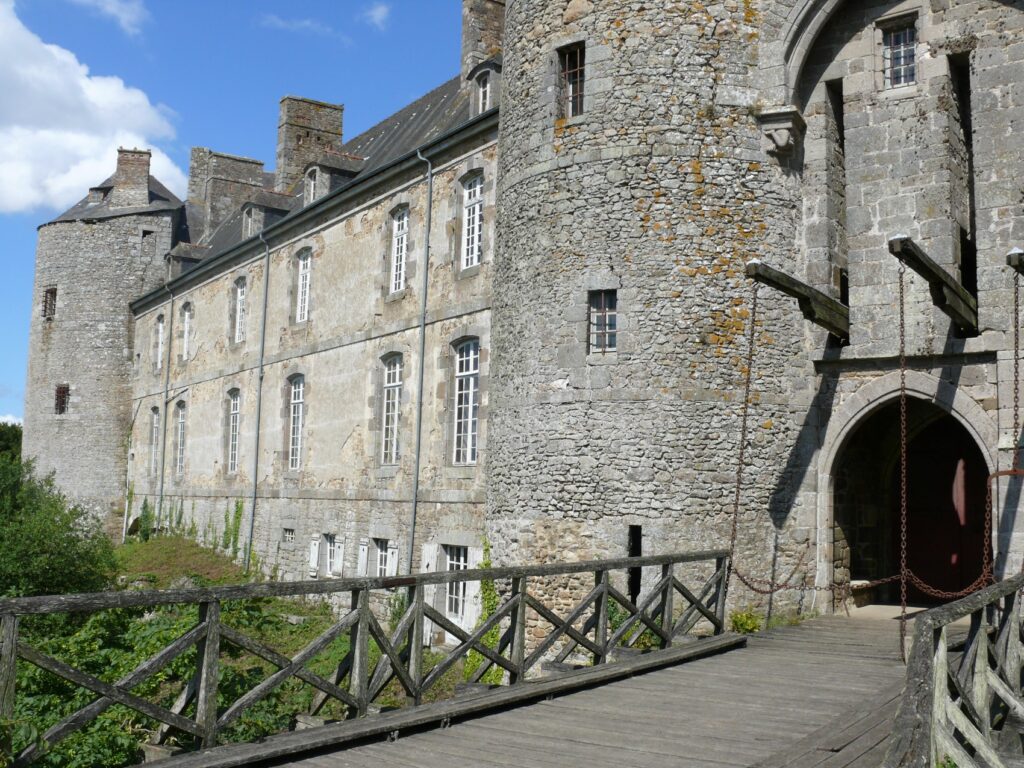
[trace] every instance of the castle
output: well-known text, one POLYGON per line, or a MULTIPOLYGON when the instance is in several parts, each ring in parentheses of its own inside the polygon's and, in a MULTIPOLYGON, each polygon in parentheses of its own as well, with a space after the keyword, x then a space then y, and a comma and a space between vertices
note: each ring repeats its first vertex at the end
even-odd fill
MULTIPOLYGON (((909 565, 933 587, 954 591, 976 579, 984 554, 986 476, 1012 465, 1018 440, 1014 377, 1015 277, 1005 255, 1024 243, 1024 1, 1014 0, 737 0, 709 5, 611 0, 464 0, 462 67, 457 76, 363 134, 344 139, 342 107, 288 96, 281 101, 276 167, 198 147, 192 151, 187 201, 180 201, 150 175, 148 151, 122 149, 115 174, 39 232, 23 451, 82 503, 134 526, 144 500, 163 526, 186 525, 219 541, 229 526, 263 568, 290 579, 474 567, 489 541, 495 564, 727 547, 742 451, 735 564, 753 578, 793 583, 784 598, 832 607, 813 587, 869 582, 898 571, 900 334, 897 247, 932 267, 905 273, 909 565), (746 277, 748 261, 786 272, 799 302, 746 277), (752 361, 746 442, 741 446, 748 353, 752 361)), ((995 485, 992 541, 998 574, 1021 567, 1017 480, 995 485)), ((455 619, 473 626, 475 597, 457 589, 437 598, 455 619)), ((892 599, 891 587, 879 586, 867 598, 892 599)))

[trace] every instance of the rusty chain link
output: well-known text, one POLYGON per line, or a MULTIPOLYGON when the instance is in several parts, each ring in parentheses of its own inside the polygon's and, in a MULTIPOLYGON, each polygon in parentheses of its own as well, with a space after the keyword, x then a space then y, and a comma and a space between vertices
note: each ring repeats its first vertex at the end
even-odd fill
POLYGON ((906 337, 905 314, 905 277, 906 267, 902 257, 899 261, 898 274, 899 306, 899 356, 900 378, 899 406, 900 418, 900 601, 901 605, 900 624, 900 651, 902 660, 906 662, 906 639, 907 589, 907 541, 908 537, 907 512, 907 414, 906 391, 906 337))

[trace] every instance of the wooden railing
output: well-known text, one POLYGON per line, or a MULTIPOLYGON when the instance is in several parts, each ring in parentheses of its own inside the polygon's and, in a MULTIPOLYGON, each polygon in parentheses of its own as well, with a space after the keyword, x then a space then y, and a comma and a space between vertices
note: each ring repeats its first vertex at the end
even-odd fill
POLYGON ((913 647, 908 661, 906 688, 884 764, 885 768, 932 768, 936 766, 1003 768, 1024 764, 1020 731, 1024 723, 1024 699, 1022 693, 1021 590, 1024 586, 1024 574, 1020 574, 955 602, 927 611, 914 619, 913 647), (951 644, 951 625, 970 616, 965 642, 951 644))
POLYGON ((97 695, 91 703, 49 727, 38 742, 26 747, 14 758, 13 766, 28 765, 51 747, 87 725, 112 706, 118 703, 163 724, 160 736, 172 730, 192 736, 199 747, 214 747, 222 730, 289 678, 297 678, 316 690, 311 711, 314 715, 330 700, 343 705, 347 717, 363 717, 391 681, 397 677, 410 705, 418 705, 447 671, 473 650, 484 658, 471 679, 478 682, 493 666, 501 669, 505 685, 516 685, 535 672, 542 661, 570 661, 585 653, 595 666, 614 660, 614 650, 634 645, 643 636, 663 650, 696 628, 708 635, 723 634, 729 562, 724 550, 576 563, 428 573, 401 577, 258 583, 236 586, 156 591, 126 591, 0 600, 0 721, 14 717, 17 661, 28 662, 97 695), (198 621, 192 628, 116 682, 107 682, 37 650, 19 637, 19 617, 31 615, 77 613, 173 605, 198 605, 198 621), (291 658, 226 624, 221 617, 222 603, 255 598, 344 595, 350 594, 350 606, 330 627, 291 658), (491 580, 500 588, 499 606, 472 631, 461 628, 425 597, 437 585, 491 580), (278 667, 274 672, 229 704, 217 707, 220 655, 228 643, 278 667), (195 671, 172 705, 164 707, 131 692, 197 645, 195 671), (408 589, 408 606, 394 626, 386 630, 372 608, 372 593, 408 589), (458 640, 429 670, 424 667, 425 633, 430 622, 458 640), (349 650, 329 678, 311 672, 306 664, 346 636, 349 650), (627 581, 612 574, 647 569, 648 592, 634 603, 614 585, 627 581), (585 593, 563 617, 545 602, 554 591, 585 593), (488 647, 483 638, 495 627, 501 632, 496 647, 488 647), (609 607, 616 603, 617 628, 610 628, 609 607), (370 669, 371 643, 379 650, 379 661, 370 669), (593 587, 581 586, 581 574, 593 575, 593 587), (194 717, 184 714, 194 700, 194 717))

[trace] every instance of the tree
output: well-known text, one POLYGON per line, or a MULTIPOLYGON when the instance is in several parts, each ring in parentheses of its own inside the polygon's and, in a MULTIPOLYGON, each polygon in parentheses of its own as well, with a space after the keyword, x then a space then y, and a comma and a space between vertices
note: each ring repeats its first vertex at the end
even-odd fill
POLYGON ((9 455, 15 457, 20 457, 21 452, 22 434, 22 425, 3 422, 0 422, 0 455, 9 455))
POLYGON ((56 488, 52 477, 37 478, 30 461, 23 463, 17 455, 0 454, 0 596, 20 596, 102 590, 109 585, 116 569, 112 544, 103 533, 99 520, 90 517, 85 510, 71 504, 56 488))

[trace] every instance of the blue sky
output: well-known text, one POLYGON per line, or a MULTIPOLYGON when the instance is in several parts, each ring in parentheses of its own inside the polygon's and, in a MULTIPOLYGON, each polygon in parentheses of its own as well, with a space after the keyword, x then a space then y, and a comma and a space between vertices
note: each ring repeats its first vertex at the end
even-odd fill
POLYGON ((183 197, 190 148, 197 145, 264 160, 269 171, 274 165, 278 101, 286 93, 344 104, 344 137, 350 138, 459 72, 461 0, 231 0, 0 0, 0 243, 5 274, 0 283, 0 323, 6 331, 0 342, 0 416, 22 417, 30 314, 37 308, 32 289, 36 227, 69 207, 113 171, 117 145, 144 145, 154 149, 153 173, 183 197))

